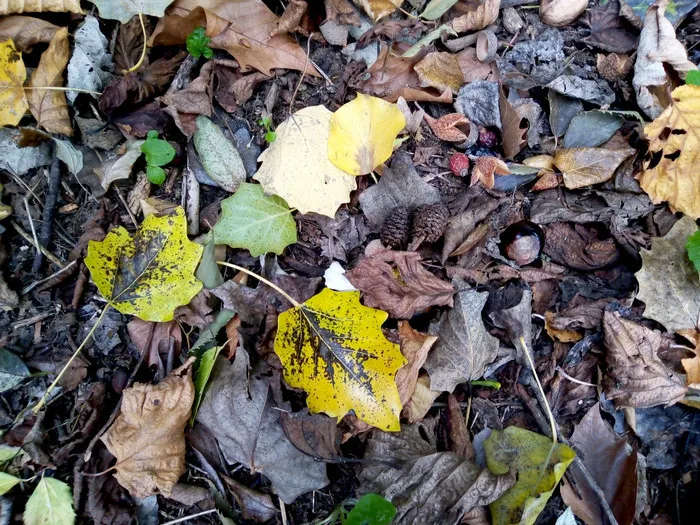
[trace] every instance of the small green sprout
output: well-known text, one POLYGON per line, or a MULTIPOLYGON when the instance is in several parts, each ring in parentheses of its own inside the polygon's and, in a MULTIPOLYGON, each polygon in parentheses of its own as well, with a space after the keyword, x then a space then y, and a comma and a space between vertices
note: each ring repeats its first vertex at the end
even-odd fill
POLYGON ((258 122, 259 125, 265 129, 265 133, 264 137, 267 142, 270 143, 274 142, 276 140, 277 136, 276 132, 272 128, 272 121, 271 117, 267 116, 261 118, 258 122))
POLYGON ((186 46, 189 53, 196 58, 203 56, 208 59, 212 58, 214 54, 213 50, 208 45, 212 40, 206 35, 204 27, 196 27, 186 39, 186 46))
POLYGON ((146 172, 149 182, 158 185, 162 184, 166 178, 165 171, 160 167, 169 163, 174 158, 176 151, 167 141, 158 138, 158 131, 152 130, 148 132, 146 141, 142 144, 141 149, 145 156, 147 165, 146 172))

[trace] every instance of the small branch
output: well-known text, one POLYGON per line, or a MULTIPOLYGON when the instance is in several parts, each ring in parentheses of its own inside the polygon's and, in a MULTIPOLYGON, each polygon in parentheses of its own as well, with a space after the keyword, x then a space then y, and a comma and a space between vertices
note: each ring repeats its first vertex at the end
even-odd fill
MULTIPOLYGON (((57 257, 42 246, 39 246, 42 253, 54 264, 60 268, 64 267, 65 263, 57 257)), ((14 228, 25 240, 31 244, 35 243, 32 238, 19 224, 12 220, 11 223, 14 228)))
MULTIPOLYGON (((42 222, 39 237, 39 245, 48 248, 52 237, 54 212, 58 199, 61 181, 61 166, 54 147, 53 157, 49 173, 49 178, 48 187, 45 195, 43 212, 42 213, 42 222)), ((43 262, 43 255, 41 250, 33 262, 32 273, 36 275, 39 271, 43 262)))
POLYGON ((143 44, 142 52, 139 61, 135 65, 128 69, 123 71, 124 74, 128 74, 137 70, 141 67, 145 59, 147 47, 147 34, 144 21, 143 15, 142 11, 138 13, 141 27, 142 28, 143 38, 144 39, 143 44))
POLYGON ((215 513, 217 510, 216 508, 204 511, 191 515, 186 516, 173 520, 163 523, 163 525, 173 525, 184 522, 189 521, 195 518, 215 513))
POLYGON ((35 228, 28 201, 24 196, 23 201, 29 223, 31 229, 33 242, 37 252, 36 256, 39 257, 42 252, 42 247, 38 239, 35 228))
POLYGON ((66 92, 70 91, 74 92, 92 94, 100 96, 103 92, 100 92, 78 88, 54 86, 25 86, 23 90, 35 90, 58 91, 62 91, 66 92))
POLYGON ((254 272, 251 271, 243 267, 234 264, 228 263, 221 261, 217 261, 217 264, 235 269, 255 278, 263 283, 267 285, 276 291, 284 297, 295 307, 299 307, 302 305, 288 294, 285 291, 275 284, 254 272))

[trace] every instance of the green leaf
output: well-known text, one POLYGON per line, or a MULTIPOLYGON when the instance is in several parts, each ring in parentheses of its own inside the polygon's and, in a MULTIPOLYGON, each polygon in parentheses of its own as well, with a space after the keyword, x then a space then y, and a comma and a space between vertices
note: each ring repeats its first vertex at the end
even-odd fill
POLYGON ((446 24, 443 24, 423 37, 401 55, 404 58, 412 57, 416 55, 425 47, 431 44, 432 42, 441 37, 442 33, 445 32, 455 37, 457 34, 452 27, 446 24))
POLYGON ((698 230, 689 236, 687 242, 685 246, 688 254, 688 257, 698 271, 700 272, 700 230, 698 230))
POLYGON ((176 151, 167 141, 157 138, 158 133, 154 130, 148 131, 147 139, 141 146, 141 151, 144 153, 146 160, 148 166, 163 166, 169 163, 174 158, 176 151))
POLYGON ((224 280, 219 269, 219 266, 216 261, 216 255, 215 251, 216 247, 213 232, 209 232, 205 237, 203 254, 195 275, 203 284, 205 289, 213 289, 223 284, 224 280))
POLYGON ((686 79, 686 83, 692 85, 700 85, 700 70, 692 70, 687 73, 686 79))
POLYGON ((234 311, 222 309, 217 315, 213 323, 205 329, 200 331, 196 344, 190 349, 189 354, 199 356, 204 349, 208 348, 211 343, 214 342, 219 332, 236 314, 234 311))
POLYGON ((25 525, 73 525, 75 521, 75 513, 72 506, 73 500, 70 487, 66 483, 50 477, 43 477, 28 500, 25 508, 23 520, 25 525))
POLYGON ((513 524, 530 525, 534 524, 575 455, 571 448, 562 444, 554 444, 550 438, 521 428, 511 426, 502 431, 493 431, 491 435, 484 443, 487 465, 490 471, 498 475, 506 474, 511 468, 517 470, 517 481, 512 487, 490 506, 493 525, 508 525, 513 524))
POLYGON ((206 34, 205 28, 200 26, 194 29, 186 39, 186 46, 187 50, 193 57, 198 58, 202 56, 208 59, 213 58, 213 51, 208 44, 212 41, 206 34))
POLYGON ((362 496, 343 522, 343 525, 389 525, 397 513, 396 509, 392 503, 379 495, 370 493, 362 496))
POLYGON ((230 140, 225 136, 221 129, 208 118, 201 115, 196 118, 196 130, 193 136, 195 148, 200 158, 202 166, 209 177, 226 191, 235 192, 240 184, 246 180, 246 172, 241 156, 230 140))
POLYGON ((17 484, 22 481, 21 478, 2 472, 0 472, 0 495, 3 495, 13 488, 17 484))
POLYGON ((431 0, 420 15, 421 18, 428 20, 435 20, 440 17, 456 4, 458 0, 431 0))
POLYGON ((274 131, 267 131, 264 136, 265 140, 269 143, 271 143, 275 141, 277 137, 277 133, 274 131))
POLYGON ((0 392, 4 392, 14 387, 22 381, 22 380, 30 375, 29 371, 21 359, 15 355, 15 354, 4 349, 0 349, 0 392))
POLYGON ((195 392, 195 399, 192 408, 192 414, 190 420, 190 425, 194 424, 195 418, 206 388, 208 382, 215 363, 218 356, 223 347, 221 346, 216 346, 203 353, 200 359, 194 382, 195 392))
POLYGON ((164 183, 166 179, 166 174, 164 170, 159 166, 147 165, 146 170, 147 178, 149 182, 156 185, 160 185, 164 183))
POLYGON ((9 461, 13 459, 18 455, 23 454, 23 450, 19 447, 17 447, 6 445, 0 445, 0 463, 4 463, 9 461))
POLYGON ((234 195, 222 201, 222 211, 220 221, 213 227, 215 244, 226 244, 233 248, 241 248, 248 249, 253 257, 269 252, 281 254, 287 246, 297 241, 296 224, 286 203, 282 198, 274 195, 266 196, 261 185, 248 183, 242 183, 234 195))

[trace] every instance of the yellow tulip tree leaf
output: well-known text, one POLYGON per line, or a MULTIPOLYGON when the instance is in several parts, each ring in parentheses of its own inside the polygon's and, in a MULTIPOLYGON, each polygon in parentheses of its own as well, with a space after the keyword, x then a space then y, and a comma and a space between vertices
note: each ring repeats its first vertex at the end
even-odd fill
POLYGON ((26 69, 21 56, 11 39, 0 43, 0 126, 16 126, 24 115, 29 106, 23 86, 26 79, 26 69))
POLYGON ((387 312, 363 306, 359 301, 359 292, 337 292, 326 288, 306 302, 280 314, 275 342, 275 351, 284 365, 284 378, 290 386, 304 389, 308 394, 307 403, 311 412, 324 412, 330 416, 341 418, 353 409, 358 418, 385 431, 400 431, 399 418, 401 404, 395 380, 396 371, 406 363, 398 345, 386 340, 380 327, 388 316, 387 312))
POLYGON ((79 14, 83 13, 82 9, 80 5, 80 0, 6 0, 0 3, 0 15, 15 13, 48 12, 69 12, 79 14))
POLYGON ((643 171, 639 178, 640 185, 648 194, 654 203, 666 201, 676 210, 681 211, 694 219, 700 218, 700 173, 697 169, 700 158, 700 86, 685 85, 675 89, 672 93, 672 102, 659 117, 645 127, 644 131, 650 143, 643 171))
POLYGON ((335 166, 348 173, 355 175, 367 175, 392 155, 394 142, 398 134, 405 126, 405 117, 396 105, 379 98, 358 93, 356 98, 339 108, 330 119, 330 136, 328 142, 328 157, 335 166))
POLYGON ((513 524, 528 525, 534 524, 569 465, 575 459, 575 452, 569 447, 563 444, 554 444, 550 438, 518 427, 511 426, 502 431, 494 431, 484 443, 487 466, 492 473, 502 475, 513 469, 517 471, 517 482, 497 500, 490 504, 493 525, 509 525, 513 524))
POLYGON ((154 16, 159 18, 164 16, 165 8, 173 2, 173 0, 89 0, 97 6, 101 17, 108 19, 117 20, 124 24, 128 22, 133 17, 140 13, 144 15, 154 16))
POLYGON ((357 188, 355 178, 332 164, 328 157, 328 146, 331 112, 322 106, 309 106, 297 112, 276 128, 277 139, 257 158, 263 164, 254 177, 263 187, 265 193, 277 195, 283 198, 290 207, 298 209, 302 214, 313 212, 333 217, 340 205, 350 201, 350 192, 357 188))
POLYGON ((187 227, 184 211, 178 206, 174 215, 159 217, 149 214, 132 238, 123 227, 113 229, 102 242, 90 241, 85 262, 98 289, 111 306, 124 314, 132 314, 146 321, 165 322, 173 319, 173 312, 176 307, 189 304, 190 300, 202 289, 202 283, 193 276, 203 252, 203 247, 188 240, 187 227))

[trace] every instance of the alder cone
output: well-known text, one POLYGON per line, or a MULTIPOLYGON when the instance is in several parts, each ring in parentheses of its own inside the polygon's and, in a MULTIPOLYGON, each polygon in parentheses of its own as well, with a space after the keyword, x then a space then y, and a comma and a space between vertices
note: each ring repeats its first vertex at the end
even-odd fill
POLYGON ((410 228, 411 224, 410 219, 410 213, 407 207, 403 206, 398 206, 393 209, 384 221, 380 234, 380 240, 385 246, 396 249, 402 249, 406 247, 408 241, 410 228))
POLYGON ((420 206, 414 213, 412 228, 412 234, 414 239, 422 239, 423 242, 431 243, 437 241, 442 235, 446 227, 449 216, 449 209, 442 203, 420 206))

